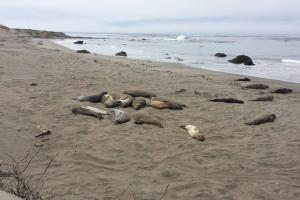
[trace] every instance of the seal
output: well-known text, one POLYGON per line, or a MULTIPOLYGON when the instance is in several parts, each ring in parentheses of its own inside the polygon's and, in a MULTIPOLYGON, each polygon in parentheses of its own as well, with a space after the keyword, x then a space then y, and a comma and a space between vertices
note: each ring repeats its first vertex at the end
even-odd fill
POLYGON ((271 93, 284 94, 288 94, 293 92, 293 90, 292 89, 284 88, 278 88, 280 89, 276 89, 271 92, 271 93))
POLYGON ((146 100, 143 98, 135 98, 132 103, 132 107, 136 110, 140 110, 140 109, 145 107, 146 105, 146 100))
POLYGON ((123 95, 125 96, 120 97, 120 99, 116 101, 119 102, 120 102, 120 107, 125 108, 132 106, 133 100, 134 98, 132 96, 128 95, 123 95))
POLYGON ((244 104, 244 101, 232 98, 221 98, 219 99, 213 99, 209 101, 213 102, 217 102, 230 103, 244 104))
POLYGON ((130 91, 125 91, 124 94, 127 94, 134 97, 143 97, 147 98, 156 97, 157 95, 146 91, 140 90, 128 90, 130 91))
POLYGON ((112 111, 114 114, 112 120, 114 124, 120 124, 125 123, 131 120, 130 119, 129 113, 128 115, 125 111, 118 109, 113 109, 112 111))
POLYGON ((77 115, 78 114, 90 116, 98 118, 100 120, 104 119, 103 118, 101 114, 97 112, 96 113, 94 109, 90 109, 86 107, 76 107, 72 109, 72 113, 77 115))
POLYGON ((82 102, 100 103, 103 96, 107 94, 108 93, 104 91, 104 92, 99 93, 99 94, 87 96, 79 96, 72 99, 72 100, 76 100, 82 102))
POLYGON ((265 95, 267 96, 262 96, 254 99, 248 100, 251 101, 273 101, 274 100, 274 96, 270 95, 265 95))
POLYGON ((170 100, 165 98, 159 97, 153 97, 150 99, 155 100, 164 101, 168 102, 172 104, 175 104, 182 107, 188 107, 188 106, 182 103, 180 103, 176 101, 170 100))
POLYGON ((141 113, 136 113, 133 115, 133 119, 136 121, 133 123, 138 124, 151 124, 161 128, 163 128, 163 126, 159 120, 154 117, 147 114, 142 113, 140 112, 141 113))
POLYGON ((171 101, 159 99, 152 99, 148 101, 147 102, 147 106, 148 106, 159 109, 164 109, 179 110, 183 110, 183 106, 171 101))
POLYGON ((189 135, 193 138, 199 141, 203 141, 201 142, 205 141, 205 138, 203 134, 201 133, 200 132, 198 128, 196 126, 192 125, 187 125, 183 126, 178 126, 184 129, 188 130, 189 135))
POLYGON ((101 100, 101 104, 102 102, 103 104, 107 101, 114 101, 114 99, 111 95, 106 93, 106 94, 102 96, 101 100))
POLYGON ((268 85, 257 83, 253 84, 252 84, 244 86, 241 88, 248 89, 267 89, 270 87, 268 85))
POLYGON ((248 78, 241 78, 239 79, 235 79, 235 81, 248 82, 252 80, 248 78))
POLYGON ((267 115, 263 115, 250 122, 246 123, 248 125, 259 125, 264 123, 273 122, 275 121, 276 117, 276 115, 274 114, 265 114, 267 115))

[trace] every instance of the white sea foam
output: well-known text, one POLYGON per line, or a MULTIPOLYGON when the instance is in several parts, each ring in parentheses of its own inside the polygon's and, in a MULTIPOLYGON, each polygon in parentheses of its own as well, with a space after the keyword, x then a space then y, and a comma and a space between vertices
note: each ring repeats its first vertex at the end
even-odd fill
POLYGON ((296 64, 300 64, 300 61, 299 60, 287 59, 282 59, 281 61, 284 63, 289 63, 296 64))
POLYGON ((188 37, 183 35, 179 35, 181 36, 177 36, 176 38, 166 38, 163 40, 170 41, 183 41, 188 39, 188 37))

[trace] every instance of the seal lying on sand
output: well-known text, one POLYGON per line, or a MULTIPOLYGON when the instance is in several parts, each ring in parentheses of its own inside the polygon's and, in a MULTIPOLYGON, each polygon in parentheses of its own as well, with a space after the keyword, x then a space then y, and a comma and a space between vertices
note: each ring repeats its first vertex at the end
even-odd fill
POLYGON ((125 123, 131 120, 130 119, 129 113, 128 115, 125 111, 118 109, 113 109, 112 111, 114 114, 112 120, 114 124, 120 124, 125 123))
POLYGON ((106 92, 102 92, 99 94, 87 96, 79 96, 72 99, 72 100, 76 100, 82 102, 86 102, 97 103, 101 102, 102 97, 108 93, 106 92))
POLYGON ((150 99, 154 100, 165 101, 170 103, 178 105, 182 107, 189 107, 187 105, 180 103, 176 101, 170 100, 165 98, 159 97, 154 97, 150 99))
POLYGON ((270 87, 268 85, 257 83, 253 84, 252 84, 244 86, 241 88, 248 89, 267 89, 270 87))
POLYGON ((125 91, 124 94, 127 94, 134 97, 143 97, 147 98, 156 97, 157 95, 146 91, 138 90, 131 90, 129 91, 125 91))
POLYGON ((133 100, 134 98, 132 96, 128 95, 125 95, 123 96, 118 100, 115 102, 120 102, 120 107, 125 108, 132 106, 133 100))
POLYGON ((148 106, 159 109, 164 109, 179 110, 183 110, 183 106, 171 101, 164 100, 158 99, 149 99, 151 100, 147 101, 147 106, 148 106))
POLYGON ((203 134, 201 133, 200 132, 198 128, 196 126, 192 125, 188 125, 184 126, 178 126, 184 129, 187 129, 190 136, 195 139, 199 141, 205 141, 205 138, 203 134))
POLYGON ((274 114, 265 114, 267 115, 263 115, 254 120, 245 124, 249 125, 257 125, 269 122, 274 122, 276 118, 276 115, 274 114))
POLYGON ((240 100, 232 98, 223 98, 219 99, 213 99, 209 101, 216 102, 231 103, 245 104, 244 103, 242 100, 240 100))
POLYGON ((123 102, 117 101, 115 101, 113 97, 111 96, 113 95, 106 94, 102 97, 101 101, 105 106, 107 108, 111 108, 120 106, 122 103, 123 102))
POLYGON ((163 128, 163 126, 159 120, 154 117, 151 116, 147 114, 141 113, 135 113, 133 116, 134 121, 135 119, 135 124, 151 124, 157 126, 161 128, 163 128))
POLYGON ((103 112, 102 111, 98 111, 94 108, 90 107, 76 107, 72 109, 72 113, 75 114, 80 114, 84 115, 91 116, 98 118, 99 120, 103 119, 102 114, 103 112))
POLYGON ((136 110, 138 110, 145 107, 146 105, 146 100, 143 98, 135 98, 132 103, 132 107, 136 110))
POLYGON ((288 94, 293 92, 292 89, 284 88, 281 88, 274 90, 270 93, 284 94, 288 94))
POLYGON ((265 96, 259 97, 248 101, 273 101, 274 100, 274 96, 270 95, 266 95, 268 96, 265 96))
POLYGON ((252 80, 248 78, 242 78, 240 79, 235 79, 235 81, 242 81, 247 82, 252 80))

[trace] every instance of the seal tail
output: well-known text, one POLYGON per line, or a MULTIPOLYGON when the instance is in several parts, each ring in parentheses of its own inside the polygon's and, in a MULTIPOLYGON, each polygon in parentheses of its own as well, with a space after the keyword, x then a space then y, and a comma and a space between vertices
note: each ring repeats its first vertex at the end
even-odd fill
POLYGON ((185 129, 186 129, 184 125, 183 126, 179 126, 180 128, 185 129))

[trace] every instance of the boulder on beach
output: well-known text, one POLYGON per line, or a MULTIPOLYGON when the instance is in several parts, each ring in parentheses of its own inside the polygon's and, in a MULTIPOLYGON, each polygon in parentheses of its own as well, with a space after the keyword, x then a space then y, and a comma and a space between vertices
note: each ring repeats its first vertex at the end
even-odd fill
POLYGON ((81 40, 77 40, 79 41, 75 41, 74 44, 78 44, 82 45, 84 42, 81 40))
POLYGON ((125 51, 121 51, 121 52, 115 54, 115 56, 122 56, 127 57, 127 53, 125 51))
POLYGON ((6 26, 2 25, 0 25, 0 29, 6 30, 10 30, 10 28, 6 26))
POLYGON ((89 54, 90 52, 84 49, 83 50, 79 50, 75 52, 78 53, 89 54))
POLYGON ((228 56, 224 53, 217 53, 216 52, 215 57, 220 57, 221 58, 226 57, 228 56))
POLYGON ((237 56, 237 57, 233 59, 228 61, 229 62, 235 64, 243 64, 249 66, 255 65, 250 57, 249 57, 245 55, 241 55, 237 56))

